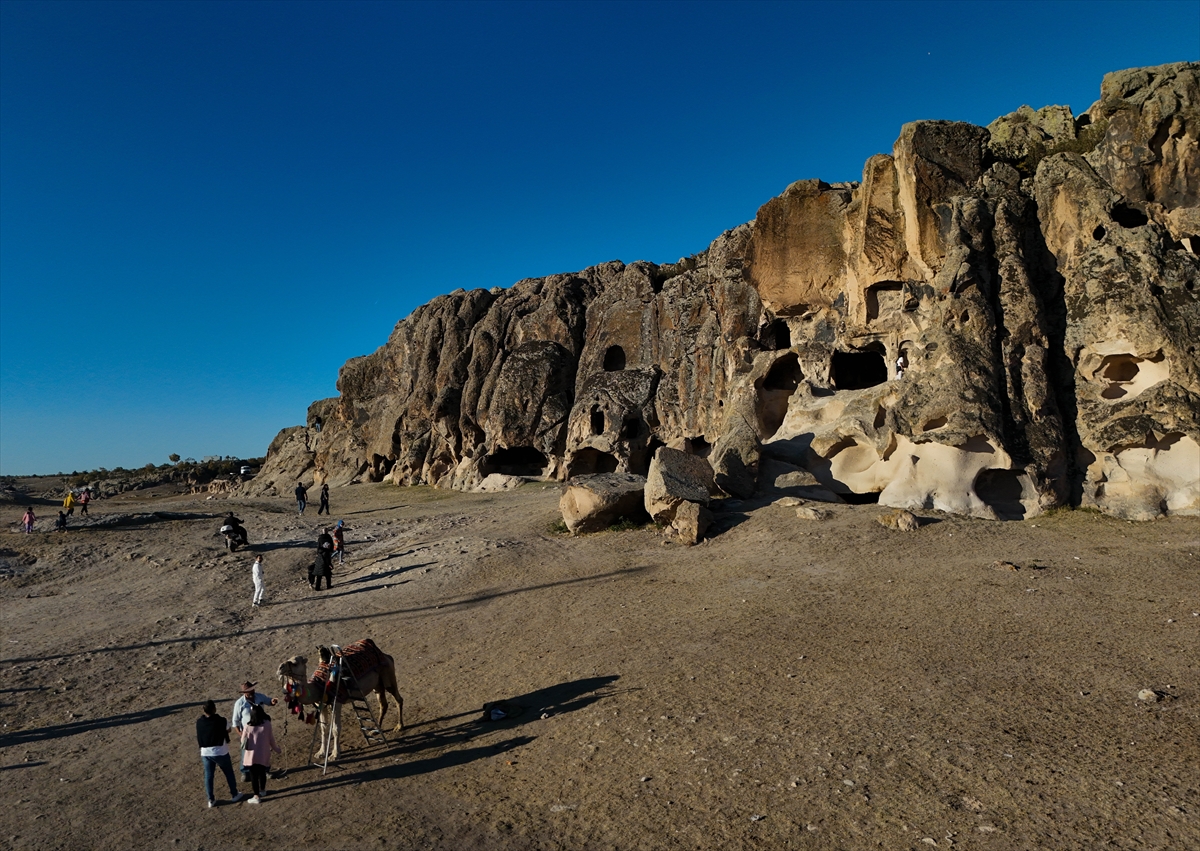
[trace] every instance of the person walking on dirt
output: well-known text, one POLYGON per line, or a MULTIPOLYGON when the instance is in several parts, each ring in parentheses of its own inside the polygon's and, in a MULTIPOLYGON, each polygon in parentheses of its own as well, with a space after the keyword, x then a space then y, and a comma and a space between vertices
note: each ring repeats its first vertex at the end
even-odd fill
POLYGON ((55 531, 66 531, 67 527, 67 515, 61 511, 58 514, 58 518, 55 522, 55 531))
POLYGON ((26 511, 22 518, 22 523, 23 529, 26 534, 32 533, 34 525, 36 519, 34 509, 30 506, 26 511))
POLYGON ((250 804, 259 804, 266 791, 266 783, 271 760, 271 752, 281 754, 282 750, 277 744, 274 738, 270 718, 266 714, 261 705, 254 705, 248 723, 242 731, 242 744, 243 766, 249 768, 254 795, 246 802, 250 804))
POLYGON ((346 528, 343 521, 339 520, 336 525, 332 534, 334 545, 334 550, 338 557, 339 565, 344 564, 345 545, 344 540, 344 532, 346 528))
MULTIPOLYGON (((278 705, 278 699, 269 697, 256 691, 257 682, 243 682, 240 690, 241 695, 235 702, 231 712, 230 727, 237 730, 239 734, 239 744, 242 740, 241 736, 249 721, 251 710, 256 706, 262 704, 273 706, 278 705)), ((241 766, 241 773, 245 781, 250 782, 250 772, 243 759, 241 766)))
POLYGON ((298 483, 295 492, 297 502, 300 516, 302 516, 307 504, 307 490, 302 483, 298 483))
POLYGON ((252 566, 252 578, 254 585, 254 591, 252 601, 252 607, 259 607, 263 598, 264 590, 262 555, 257 555, 252 566))
POLYGON ((196 726, 197 740, 204 769, 205 787, 209 808, 215 807, 217 802, 214 796, 214 778, 216 769, 220 768, 227 782, 232 803, 236 803, 244 799, 247 795, 238 792, 229 753, 229 727, 225 718, 217 714, 214 700, 208 700, 204 705, 202 715, 197 719, 196 726))
POLYGON ((330 514, 329 499, 329 492, 328 483, 323 483, 321 489, 319 498, 320 502, 318 511, 318 515, 324 514, 328 515, 330 514))
POLYGON ((88 516, 88 507, 92 497, 91 494, 90 488, 85 488, 79 497, 80 513, 81 517, 88 516))
POLYGON ((326 580, 326 591, 331 587, 332 559, 334 548, 334 539, 324 527, 317 539, 317 548, 319 561, 311 584, 314 590, 320 590, 320 584, 322 577, 326 580))
POLYGON ((63 508, 65 509, 67 516, 73 516, 74 512, 75 500, 73 492, 69 488, 63 503, 63 508))

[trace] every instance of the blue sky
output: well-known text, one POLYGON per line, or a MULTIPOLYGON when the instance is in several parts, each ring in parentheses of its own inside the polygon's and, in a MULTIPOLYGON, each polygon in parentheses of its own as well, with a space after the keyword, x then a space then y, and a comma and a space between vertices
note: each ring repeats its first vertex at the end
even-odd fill
POLYGON ((558 3, 20 2, 0 2, 0 474, 45 473, 165 462, 168 454, 258 456, 280 428, 302 422, 309 402, 333 395, 340 364, 383 344, 395 322, 432 297, 459 287, 489 287, 611 260, 668 262, 703 249, 720 232, 752 218, 760 205, 797 179, 858 180, 866 157, 889 150, 904 121, 939 118, 984 123, 1023 104, 1067 103, 1078 113, 1094 102, 1105 71, 1200 58, 1200 2, 1002 3, 558 3))

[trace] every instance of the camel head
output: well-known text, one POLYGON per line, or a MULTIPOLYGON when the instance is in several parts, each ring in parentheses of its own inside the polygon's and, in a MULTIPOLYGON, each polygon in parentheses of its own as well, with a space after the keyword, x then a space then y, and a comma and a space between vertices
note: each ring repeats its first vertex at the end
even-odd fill
POLYGON ((318 650, 322 663, 329 664, 333 657, 330 648, 323 646, 319 646, 318 650))
POLYGON ((305 656, 297 655, 283 662, 279 667, 277 673, 278 678, 282 681, 286 678, 290 678, 300 682, 304 681, 306 677, 306 670, 307 660, 305 656))

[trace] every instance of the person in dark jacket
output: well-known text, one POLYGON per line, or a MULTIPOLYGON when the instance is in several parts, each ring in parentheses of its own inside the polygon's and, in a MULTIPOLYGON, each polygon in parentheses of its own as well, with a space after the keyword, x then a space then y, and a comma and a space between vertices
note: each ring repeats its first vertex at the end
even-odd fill
POLYGON ((320 590, 320 583, 323 576, 325 580, 327 590, 331 587, 332 559, 334 548, 334 538, 329 534, 327 529, 323 529, 317 540, 317 546, 319 561, 314 567, 314 576, 311 583, 314 590, 320 590))
POLYGON ((319 496, 320 505, 319 506, 318 515, 323 514, 330 515, 329 496, 329 488, 327 483, 322 484, 319 496))
POLYGON ((299 513, 302 517, 307 504, 307 489, 302 483, 298 483, 295 492, 299 513))
POLYGON ((229 787, 232 802, 236 803, 244 799, 246 795, 238 793, 228 748, 229 738, 229 726, 227 720, 216 713, 216 706, 214 700, 208 700, 204 705, 202 715, 197 719, 196 726, 197 740, 204 769, 205 785, 209 808, 215 807, 217 802, 214 796, 214 775, 218 767, 222 770, 229 787))

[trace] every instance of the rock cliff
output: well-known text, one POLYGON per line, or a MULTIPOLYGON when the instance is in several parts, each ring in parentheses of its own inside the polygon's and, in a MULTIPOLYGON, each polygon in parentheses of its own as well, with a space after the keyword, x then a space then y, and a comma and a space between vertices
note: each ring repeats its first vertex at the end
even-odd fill
POLYGON ((281 431, 253 488, 288 494, 296 481, 381 481, 473 489, 492 473, 556 480, 608 472, 646 476, 657 448, 666 446, 708 459, 721 492, 748 497, 768 479, 794 475, 848 501, 874 501, 899 508, 932 508, 996 519, 1025 518, 1066 502, 1133 519, 1200 512, 1200 293, 1200 64, 1182 63, 1108 74, 1097 102, 1078 118, 1067 107, 1021 108, 986 127, 929 120, 905 125, 891 153, 868 159, 860 184, 802 180, 762 206, 754 220, 722 234, 704 251, 673 264, 611 262, 574 273, 521 281, 507 289, 457 291, 434 299, 397 324, 385 346, 342 367, 337 397, 312 404, 306 425, 281 431))

